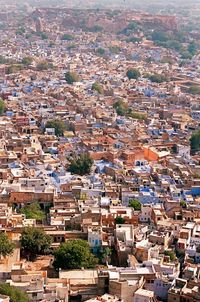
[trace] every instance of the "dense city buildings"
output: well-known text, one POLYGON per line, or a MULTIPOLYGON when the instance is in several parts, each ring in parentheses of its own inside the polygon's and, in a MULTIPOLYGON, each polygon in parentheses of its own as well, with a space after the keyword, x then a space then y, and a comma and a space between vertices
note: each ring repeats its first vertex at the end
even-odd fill
POLYGON ((104 302, 200 302, 200 25, 199 21, 200 5, 197 0, 194 7, 184 6, 159 6, 157 1, 152 1, 152 6, 144 4, 144 9, 131 7, 130 1, 124 1, 124 10, 114 1, 102 8, 95 8, 96 2, 87 0, 83 8, 70 2, 66 8, 63 2, 59 5, 53 2, 9 2, 5 5, 0 4, 0 87, 0 301, 5 302, 69 302, 73 301, 104 302))

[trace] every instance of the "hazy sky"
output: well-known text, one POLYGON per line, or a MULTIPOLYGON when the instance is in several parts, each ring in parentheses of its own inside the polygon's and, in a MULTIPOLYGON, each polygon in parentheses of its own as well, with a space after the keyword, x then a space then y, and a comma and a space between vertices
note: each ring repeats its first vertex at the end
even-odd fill
POLYGON ((83 5, 86 3, 94 3, 92 4, 99 3, 97 4, 104 2, 108 4, 110 3, 119 4, 125 2, 132 4, 140 4, 142 3, 147 5, 156 4, 168 5, 171 4, 177 4, 177 3, 185 5, 186 4, 188 5, 196 3, 200 3, 200 0, 154 0, 73 0, 75 1, 69 0, 0 0, 0 2, 5 4, 12 3, 35 3, 33 4, 39 3, 37 4, 47 3, 51 4, 53 3, 59 5, 59 2, 65 3, 67 4, 73 2, 78 2, 78 3, 83 5))
POLYGON ((198 5, 200 4, 200 0, 0 0, 0 3, 5 5, 6 4, 12 4, 14 3, 19 4, 23 4, 27 3, 32 4, 35 6, 45 5, 46 6, 56 5, 57 6, 61 5, 70 6, 76 6, 80 7, 89 6, 97 6, 101 7, 106 6, 112 6, 114 5, 122 7, 122 6, 137 7, 142 7, 142 6, 146 7, 150 7, 156 5, 164 7, 179 6, 186 6, 184 5, 191 6, 198 5))

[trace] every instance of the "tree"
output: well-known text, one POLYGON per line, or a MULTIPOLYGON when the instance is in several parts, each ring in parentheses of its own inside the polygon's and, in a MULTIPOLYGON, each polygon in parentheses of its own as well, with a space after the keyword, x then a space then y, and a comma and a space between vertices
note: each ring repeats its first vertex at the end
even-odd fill
POLYGON ((128 105, 122 100, 117 101, 113 106, 115 110, 116 108, 116 113, 121 116, 125 116, 127 114, 128 110, 128 105))
POLYGON ((26 218, 29 219, 43 220, 45 217, 45 213, 42 211, 38 202, 35 202, 29 205, 25 205, 20 211, 20 213, 25 214, 26 218))
POLYGON ((178 149, 177 144, 174 144, 171 149, 173 154, 177 154, 178 153, 178 149))
POLYGON ((4 113, 5 109, 5 104, 3 100, 1 98, 0 100, 0 115, 2 115, 4 113))
POLYGON ((11 255, 13 253, 15 245, 14 244, 8 237, 6 233, 1 232, 0 235, 0 256, 6 257, 7 256, 11 255))
POLYGON ((55 120, 51 120, 47 121, 46 126, 45 124, 45 128, 54 128, 55 130, 56 137, 57 136, 63 136, 64 132, 66 128, 64 122, 60 120, 54 119, 55 120))
POLYGON ((127 29, 132 30, 134 31, 138 29, 139 25, 137 22, 133 21, 129 23, 127 27, 127 29))
POLYGON ((33 58, 29 56, 25 57, 22 59, 22 64, 26 65, 27 66, 31 65, 33 61, 33 58))
POLYGON ((181 54, 181 59, 185 60, 192 59, 193 55, 188 51, 182 51, 181 54))
POLYGON ((190 144, 192 153, 194 154, 196 152, 200 151, 200 129, 195 132, 193 134, 190 139, 190 144))
POLYGON ((129 206, 133 208, 134 208, 135 211, 141 211, 141 204, 139 200, 134 199, 129 201, 129 206))
POLYGON ((48 69, 49 67, 49 65, 47 61, 40 61, 37 65, 37 67, 36 67, 38 71, 43 71, 48 69))
POLYGON ((44 230, 36 228, 37 227, 27 227, 29 228, 25 228, 22 232, 20 241, 21 245, 21 249, 24 255, 29 259, 35 259, 35 256, 49 253, 49 251, 52 241, 51 237, 44 232, 44 230))
POLYGON ((115 224, 125 224, 125 219, 123 217, 119 216, 118 215, 115 219, 115 224))
POLYGON ((70 158, 69 159, 70 164, 69 167, 69 171, 74 174, 84 175, 89 174, 90 174, 93 163, 93 159, 87 154, 82 154, 79 156, 75 155, 70 158))
POLYGON ((138 43, 142 41, 142 39, 138 37, 131 37, 127 39, 126 42, 129 43, 138 43))
POLYGON ((136 79, 137 80, 141 75, 139 70, 134 68, 133 69, 129 69, 126 74, 130 81, 130 79, 136 79))
POLYGON ((156 45, 171 49, 172 49, 179 52, 183 52, 184 48, 182 43, 186 42, 185 41, 185 37, 184 33, 179 31, 179 32, 174 33, 172 32, 158 31, 154 31, 151 36, 151 38, 155 43, 156 45))
POLYGON ((196 43, 193 42, 189 44, 188 47, 188 51, 193 57, 198 51, 198 47, 196 43))
POLYGON ((116 113, 121 116, 125 116, 127 112, 127 110, 122 106, 120 106, 116 108, 116 113))
POLYGON ((78 74, 74 72, 70 72, 70 71, 66 73, 65 76, 65 80, 66 80, 68 84, 73 84, 74 82, 78 82, 80 80, 78 74))
POLYGON ((148 77, 151 81, 152 82, 158 83, 167 82, 168 80, 168 79, 165 75, 159 74, 150 74, 148 77))
POLYGON ((53 264, 56 269, 81 269, 82 267, 87 268, 92 268, 97 264, 97 260, 91 252, 90 249, 89 245, 86 241, 78 239, 79 240, 69 240, 65 243, 62 243, 58 249, 54 252, 54 255, 55 259, 53 264))
POLYGON ((7 70, 7 74, 11 74, 16 73, 22 70, 23 66, 20 64, 12 64, 8 66, 7 70))
POLYGON ((43 32, 40 32, 39 35, 40 36, 42 40, 47 40, 48 38, 47 34, 43 32))
POLYGON ((188 89, 188 92, 191 94, 197 95, 200 95, 200 86, 194 85, 192 86, 188 89))
POLYGON ((118 46, 111 46, 110 48, 109 46, 109 51, 113 54, 119 54, 121 52, 121 48, 118 46))
POLYGON ((9 296, 10 298, 10 302, 29 302, 29 299, 27 294, 23 292, 19 289, 16 287, 8 285, 10 284, 4 283, 0 283, 0 294, 2 295, 9 296))
POLYGON ((135 112, 131 110, 129 111, 127 115, 132 118, 134 119, 141 120, 146 120, 147 118, 146 114, 135 112))
POLYGON ((175 261, 176 259, 176 253, 175 255, 174 251, 166 250, 164 251, 164 255, 169 256, 171 261, 175 261))
POLYGON ((0 55, 0 64, 6 64, 7 62, 7 60, 4 56, 0 55))
POLYGON ((166 47, 174 50, 179 52, 183 50, 182 44, 178 41, 174 40, 171 40, 166 43, 166 47))
POLYGON ((100 83, 96 82, 94 84, 93 82, 92 89, 93 90, 94 90, 98 92, 99 94, 103 94, 103 89, 100 83))
POLYGON ((23 35, 25 32, 25 28, 22 26, 20 26, 16 32, 16 35, 23 35))
POLYGON ((182 208, 186 208, 187 207, 187 203, 183 200, 180 201, 180 205, 182 208))
POLYGON ((61 38, 61 40, 68 41, 70 41, 74 39, 74 37, 70 34, 63 34, 61 38))
POLYGON ((193 176, 194 179, 200 179, 200 174, 199 173, 195 173, 193 176))
POLYGON ((69 51, 76 48, 76 44, 73 43, 67 46, 67 50, 69 50, 69 51))
POLYGON ((101 48, 99 48, 98 47, 97 52, 100 56, 103 56, 105 53, 105 49, 101 48))
POLYGON ((169 37, 168 33, 167 33, 163 31, 154 31, 151 36, 152 40, 155 42, 157 41, 162 42, 166 42, 169 38, 169 37))

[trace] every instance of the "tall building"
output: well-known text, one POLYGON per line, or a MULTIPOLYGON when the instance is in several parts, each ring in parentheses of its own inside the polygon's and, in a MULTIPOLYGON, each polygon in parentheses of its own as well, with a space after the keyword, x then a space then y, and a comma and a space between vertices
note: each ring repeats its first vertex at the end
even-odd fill
POLYGON ((42 21, 40 17, 38 17, 35 21, 36 32, 38 33, 43 31, 43 25, 42 21))

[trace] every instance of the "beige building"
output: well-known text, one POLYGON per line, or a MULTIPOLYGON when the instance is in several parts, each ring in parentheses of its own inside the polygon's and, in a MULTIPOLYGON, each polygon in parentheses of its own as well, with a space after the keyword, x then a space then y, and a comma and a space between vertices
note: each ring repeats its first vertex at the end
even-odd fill
POLYGON ((141 288, 137 290, 134 295, 133 302, 155 302, 156 300, 154 294, 154 292, 149 290, 146 290, 141 288))

